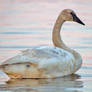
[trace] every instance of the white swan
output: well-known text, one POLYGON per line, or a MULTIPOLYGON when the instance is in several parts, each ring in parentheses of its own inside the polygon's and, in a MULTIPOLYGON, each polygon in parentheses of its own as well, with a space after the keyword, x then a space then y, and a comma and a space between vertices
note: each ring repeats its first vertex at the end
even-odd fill
POLYGON ((85 24, 76 16, 76 14, 70 9, 66 9, 62 11, 57 19, 53 30, 53 34, 52 37, 53 43, 55 47, 53 47, 45 46, 36 48, 28 49, 23 51, 18 55, 12 58, 11 58, 5 62, 0 66, 0 70, 1 69, 12 78, 52 78, 59 77, 67 75, 74 73, 81 67, 82 61, 80 54, 73 50, 69 48, 65 45, 61 39, 60 35, 60 31, 62 24, 66 21, 74 21, 79 23, 83 25, 85 24))

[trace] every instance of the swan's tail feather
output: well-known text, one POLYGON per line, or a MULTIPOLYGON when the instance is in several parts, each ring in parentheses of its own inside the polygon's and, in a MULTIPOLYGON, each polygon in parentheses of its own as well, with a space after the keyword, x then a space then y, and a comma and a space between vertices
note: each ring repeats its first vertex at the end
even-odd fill
POLYGON ((5 74, 1 69, 0 71, 0 82, 3 82, 11 80, 10 79, 10 76, 9 78, 7 74, 5 74))

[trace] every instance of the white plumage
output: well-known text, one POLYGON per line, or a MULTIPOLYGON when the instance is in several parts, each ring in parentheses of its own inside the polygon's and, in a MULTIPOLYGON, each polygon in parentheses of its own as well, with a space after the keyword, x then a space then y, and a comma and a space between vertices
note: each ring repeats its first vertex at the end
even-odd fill
MULTIPOLYGON (((24 63, 26 65, 25 63, 29 63, 36 64, 38 69, 46 70, 44 72, 45 75, 48 75, 49 78, 53 76, 54 78, 54 76, 56 77, 65 76, 65 75, 74 73, 76 70, 75 68, 79 66, 81 65, 79 63, 78 66, 77 65, 75 61, 75 60, 74 56, 70 53, 69 52, 57 47, 53 47, 45 46, 43 47, 41 47, 29 49, 23 51, 18 55, 12 58, 11 58, 2 64, 5 65, 9 65, 9 64, 11 65, 21 63, 21 64, 24 63)), ((16 71, 19 71, 19 68, 17 68, 17 66, 14 68, 11 67, 10 69, 15 69, 13 70, 17 69, 16 71)), ((20 69, 24 70, 24 67, 21 67, 20 69)), ((8 67, 7 72, 9 68, 10 67, 8 67)))

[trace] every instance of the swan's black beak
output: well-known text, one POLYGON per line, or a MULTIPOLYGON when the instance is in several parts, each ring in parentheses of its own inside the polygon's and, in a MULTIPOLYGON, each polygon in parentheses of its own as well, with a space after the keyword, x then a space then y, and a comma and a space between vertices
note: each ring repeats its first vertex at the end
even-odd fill
POLYGON ((85 25, 73 12, 71 12, 72 18, 73 16, 73 21, 74 21, 80 24, 85 25))

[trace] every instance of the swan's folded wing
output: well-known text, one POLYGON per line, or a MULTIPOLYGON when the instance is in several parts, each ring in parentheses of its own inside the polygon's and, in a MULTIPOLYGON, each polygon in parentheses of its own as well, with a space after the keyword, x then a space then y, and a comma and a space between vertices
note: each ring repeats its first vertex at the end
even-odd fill
POLYGON ((22 51, 22 53, 21 53, 16 56, 11 58, 4 62, 3 63, 2 65, 8 64, 21 63, 29 63, 27 62, 31 63, 38 64, 38 65, 42 63, 44 64, 45 63, 48 65, 49 62, 50 64, 52 61, 52 64, 55 60, 57 62, 58 61, 63 62, 61 61, 66 61, 72 59, 73 59, 73 55, 72 55, 68 52, 62 49, 53 47, 43 47, 41 48, 37 48, 33 49, 35 48, 29 49, 22 51), (48 63, 47 63, 45 62, 48 62, 48 63))
POLYGON ((49 55, 45 52, 41 50, 37 49, 28 49, 21 52, 21 53, 16 56, 13 57, 9 59, 2 63, 2 65, 10 64, 19 63, 28 63, 26 62, 35 63, 37 64, 44 59, 47 59, 45 58, 50 57, 50 53, 49 55))
POLYGON ((10 58, 4 62, 3 61, 2 65, 11 64, 21 63, 26 62, 28 62, 32 59, 28 56, 30 55, 26 55, 29 53, 25 54, 23 51, 22 53, 20 53, 17 55, 11 58, 10 58))

